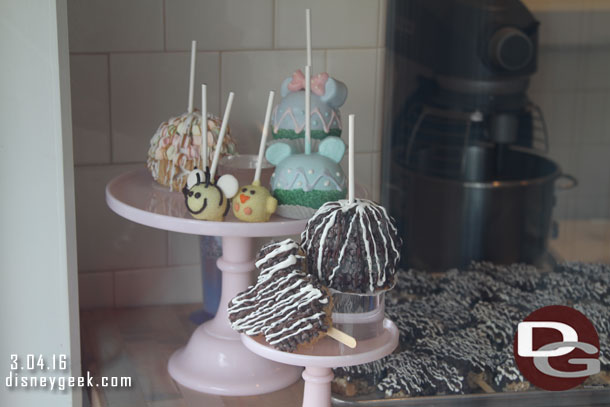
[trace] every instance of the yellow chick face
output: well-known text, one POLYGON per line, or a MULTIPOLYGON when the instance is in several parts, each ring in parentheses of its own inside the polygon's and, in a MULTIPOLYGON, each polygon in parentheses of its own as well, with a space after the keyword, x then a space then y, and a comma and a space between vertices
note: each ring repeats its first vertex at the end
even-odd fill
POLYGON ((230 207, 230 198, 234 195, 237 190, 237 181, 232 175, 225 175, 219 179, 216 183, 210 182, 209 172, 204 173, 200 170, 193 170, 187 181, 187 185, 183 190, 187 209, 194 218, 202 220, 217 221, 223 221, 230 207))
POLYGON ((233 201, 233 212, 238 219, 248 222, 266 222, 277 208, 277 201, 270 193, 267 188, 260 186, 260 183, 256 182, 254 184, 241 187, 233 201))

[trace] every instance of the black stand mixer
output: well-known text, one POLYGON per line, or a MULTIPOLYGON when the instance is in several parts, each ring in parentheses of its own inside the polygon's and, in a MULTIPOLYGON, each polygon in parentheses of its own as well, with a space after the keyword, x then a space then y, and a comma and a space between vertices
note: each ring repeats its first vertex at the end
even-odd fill
POLYGON ((548 150, 548 138, 541 110, 528 99, 527 92, 530 77, 536 70, 538 23, 519 0, 394 0, 389 2, 388 14, 386 112, 384 133, 382 201, 397 220, 404 240, 403 266, 439 270, 466 265, 473 260, 487 260, 499 263, 525 262, 536 263, 545 257, 554 202, 554 181, 563 175, 556 164, 539 154, 548 150))

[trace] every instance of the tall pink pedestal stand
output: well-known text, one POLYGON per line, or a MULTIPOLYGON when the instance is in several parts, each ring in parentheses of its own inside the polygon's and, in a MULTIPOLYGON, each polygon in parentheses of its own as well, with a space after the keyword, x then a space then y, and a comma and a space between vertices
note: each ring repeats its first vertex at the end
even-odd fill
POLYGON ((109 207, 119 215, 134 222, 161 229, 198 235, 222 236, 223 254, 217 264, 222 273, 222 290, 219 310, 215 318, 198 327, 186 346, 176 351, 169 360, 168 369, 172 378, 182 385, 197 391, 214 394, 237 396, 261 394, 282 389, 297 381, 302 369, 262 357, 248 350, 241 341, 239 334, 231 329, 226 306, 236 294, 246 289, 251 282, 254 268, 253 238, 293 235, 300 233, 305 227, 307 220, 294 220, 273 216, 268 223, 245 223, 239 221, 230 213, 224 222, 201 221, 191 218, 187 212, 182 192, 172 192, 156 184, 145 168, 124 174, 112 180, 106 187, 106 201, 109 207))
POLYGON ((373 361, 381 358, 391 353, 398 346, 399 332, 394 323, 388 319, 383 320, 383 331, 378 335, 370 339, 359 341, 355 349, 351 349, 328 337, 324 337, 309 349, 292 353, 280 351, 272 348, 262 338, 252 338, 242 334, 241 338, 246 347, 255 353, 270 360, 286 364, 306 367, 302 375, 305 382, 303 402, 303 407, 331 407, 331 382, 333 378, 332 368, 356 365, 373 361))

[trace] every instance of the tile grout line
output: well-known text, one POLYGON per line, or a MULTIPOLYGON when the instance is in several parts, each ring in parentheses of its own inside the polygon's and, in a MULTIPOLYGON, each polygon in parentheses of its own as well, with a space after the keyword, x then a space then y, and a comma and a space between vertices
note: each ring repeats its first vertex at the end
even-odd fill
POLYGON ((112 300, 113 308, 116 308, 116 270, 113 270, 112 273, 111 277, 112 279, 112 300))
POLYGON ((381 2, 385 0, 378 0, 377 17, 376 43, 377 47, 380 47, 380 32, 381 26, 380 28, 381 12, 381 2))
POLYGON ((113 149, 113 138, 112 115, 112 103, 111 80, 111 65, 110 60, 111 56, 110 53, 106 53, 107 60, 107 64, 108 96, 108 106, 109 112, 108 110, 109 132, 109 150, 110 148, 109 154, 110 164, 114 164, 113 149))
MULTIPOLYGON (((171 50, 109 50, 97 52, 70 52, 70 55, 76 56, 85 55, 98 55, 115 54, 119 55, 126 54, 167 54, 190 53, 190 49, 183 49, 171 50)), ((289 52, 294 51, 303 52, 304 48, 290 47, 285 48, 246 48, 224 49, 197 50, 198 53, 215 53, 222 52, 229 53, 252 52, 263 52, 268 51, 289 52)), ((329 50, 327 51, 374 50, 378 48, 375 44, 374 46, 326 47, 312 47, 312 51, 316 52, 329 50)))
MULTIPOLYGON (((375 140, 373 150, 379 143, 378 143, 380 136, 378 127, 379 121, 378 114, 379 116, 378 102, 377 98, 378 94, 379 80, 379 52, 377 49, 375 52, 375 75, 373 95, 374 101, 373 111, 374 115, 373 120, 373 127, 375 134, 374 133, 375 140)), ((375 161, 372 157, 370 170, 371 172, 371 189, 375 188, 373 185, 379 184, 379 180, 375 180, 374 178, 376 174, 374 167, 375 167, 375 161)), ((375 191, 371 191, 372 198, 376 197, 375 191)), ((373 158, 374 153, 372 153, 373 158)))
POLYGON ((223 112, 222 107, 222 91, 223 93, 222 84, 222 65, 223 51, 219 51, 218 54, 219 55, 218 62, 218 77, 219 91, 217 97, 218 109, 218 117, 222 117, 223 112))
POLYGON ((273 10, 272 17, 272 42, 271 40, 272 48, 275 50, 277 46, 276 41, 276 35, 275 37, 276 31, 276 26, 275 26, 277 18, 276 14, 277 10, 277 0, 272 0, 272 6, 273 10))
POLYGON ((166 14, 166 0, 162 0, 162 15, 163 35, 163 51, 166 52, 167 50, 167 39, 166 14))
POLYGON ((131 165, 145 165, 147 161, 139 161, 135 162, 120 162, 92 163, 83 163, 74 165, 75 170, 76 169, 82 168, 101 167, 111 167, 131 165))

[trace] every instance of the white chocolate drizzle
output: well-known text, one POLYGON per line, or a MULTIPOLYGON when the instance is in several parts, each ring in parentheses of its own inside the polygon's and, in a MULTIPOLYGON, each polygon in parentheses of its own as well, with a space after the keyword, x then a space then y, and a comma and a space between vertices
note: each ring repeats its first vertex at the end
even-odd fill
POLYGON ((371 201, 357 198, 353 203, 343 200, 325 203, 308 222, 306 229, 301 236, 303 248, 308 256, 312 273, 317 273, 318 278, 330 287, 342 291, 354 291, 364 293, 370 293, 388 288, 393 282, 393 276, 400 257, 400 248, 401 241, 398 235, 398 230, 384 208, 371 201), (357 270, 345 270, 347 263, 354 264, 354 259, 350 257, 348 250, 358 243, 364 258, 367 285, 360 287, 344 287, 337 281, 341 273, 359 272, 357 270), (331 230, 336 229, 340 218, 349 218, 348 222, 347 231, 343 236, 335 236, 329 237, 331 230), (331 266, 324 260, 327 255, 338 252, 336 261, 331 266))
MULTIPOLYGON (((175 185, 184 185, 189 174, 196 167, 204 169, 209 163, 210 157, 204 162, 201 156, 200 147, 202 142, 208 142, 208 156, 213 156, 221 123, 220 119, 208 113, 206 131, 202 133, 202 120, 201 115, 197 110, 192 113, 186 113, 180 116, 171 118, 160 125, 151 139, 148 154, 147 165, 154 179, 164 185, 168 185, 172 191, 175 185), (161 160, 167 161, 162 171, 161 160)), ((230 134, 226 134, 222 144, 221 157, 236 154, 235 142, 230 134)))
POLYGON ((256 262, 257 267, 266 266, 262 269, 255 285, 251 286, 244 292, 237 295, 229 304, 228 313, 233 329, 251 336, 263 334, 269 344, 283 350, 292 351, 296 349, 296 344, 303 342, 304 337, 312 340, 327 329, 330 318, 330 300, 328 291, 319 285, 311 276, 304 273, 297 265, 301 256, 292 253, 298 252, 299 247, 297 243, 289 239, 280 243, 256 262))

